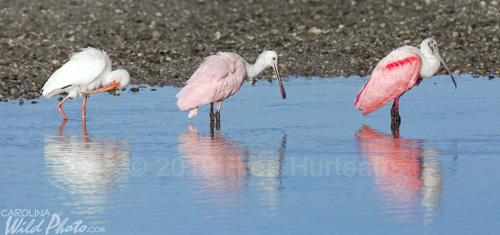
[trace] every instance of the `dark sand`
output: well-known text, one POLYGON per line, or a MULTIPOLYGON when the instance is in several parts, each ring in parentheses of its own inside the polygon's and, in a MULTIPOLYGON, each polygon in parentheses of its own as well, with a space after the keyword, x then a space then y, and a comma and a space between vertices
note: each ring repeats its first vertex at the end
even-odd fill
MULTIPOLYGON (((352 1, 291 0, 285 1, 236 0, 224 1, 192 0, 182 1, 136 0, 104 0, 98 1, 64 0, 2 0, 0 6, 0 99, 32 99, 40 96, 40 89, 53 72, 67 61, 70 54, 88 46, 104 49, 111 57, 114 67, 127 69, 131 75, 133 84, 167 85, 180 86, 189 78, 203 58, 219 51, 236 52, 252 63, 262 50, 276 50, 280 55, 280 68, 283 76, 367 76, 379 60, 395 48, 405 45, 418 46, 424 38, 433 37, 438 43, 441 53, 452 71, 458 75, 462 73, 496 76, 500 71, 497 61, 499 50, 500 4, 496 1, 478 1, 474 0, 452 1, 400 1, 396 0, 352 1)), ((274 78, 270 69, 259 77, 266 79, 274 78)))

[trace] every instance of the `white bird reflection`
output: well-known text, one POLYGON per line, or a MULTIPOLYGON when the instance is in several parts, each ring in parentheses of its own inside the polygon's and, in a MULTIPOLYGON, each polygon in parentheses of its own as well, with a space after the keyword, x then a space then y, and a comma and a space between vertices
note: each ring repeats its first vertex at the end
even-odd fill
POLYGON ((120 139, 116 140, 101 136, 95 136, 87 134, 85 122, 82 122, 83 135, 79 134, 72 134, 68 135, 64 133, 65 119, 59 128, 57 136, 47 135, 44 137, 45 145, 44 149, 46 172, 50 183, 68 193, 58 195, 58 200, 64 200, 64 205, 73 207, 72 213, 79 214, 93 215, 103 211, 111 201, 110 197, 110 193, 128 183, 130 158, 129 145, 120 139))
POLYGON ((360 157, 370 166, 372 170, 371 174, 379 192, 384 201, 382 206, 385 212, 394 214, 398 220, 407 221, 417 221, 417 219, 422 217, 424 224, 431 222, 438 216, 439 200, 441 194, 442 178, 442 169, 441 164, 436 157, 441 155, 440 151, 436 150, 425 150, 421 140, 404 139, 400 138, 398 132, 394 136, 381 133, 367 126, 364 126, 355 134, 360 157))
POLYGON ((283 136, 277 150, 268 150, 257 147, 253 147, 249 150, 247 163, 249 170, 252 184, 250 185, 258 192, 262 192, 257 195, 266 206, 268 210, 261 215, 266 215, 273 216, 277 212, 281 197, 280 195, 282 186, 281 178, 282 170, 282 165, 285 153, 287 139, 287 135, 283 132, 283 136))
POLYGON ((186 164, 191 170, 192 174, 191 178, 200 182, 200 187, 193 192, 200 195, 200 203, 208 202, 217 204, 224 208, 242 206, 243 200, 238 200, 250 194, 257 193, 256 197, 261 199, 260 202, 267 209, 261 213, 264 215, 272 215, 279 202, 281 185, 281 167, 284 150, 286 146, 286 136, 285 134, 277 150, 264 150, 258 147, 247 147, 242 143, 237 141, 233 141, 228 138, 221 135, 220 129, 214 132, 204 134, 198 132, 194 126, 189 125, 189 132, 180 132, 178 140, 180 156, 186 160, 186 164))

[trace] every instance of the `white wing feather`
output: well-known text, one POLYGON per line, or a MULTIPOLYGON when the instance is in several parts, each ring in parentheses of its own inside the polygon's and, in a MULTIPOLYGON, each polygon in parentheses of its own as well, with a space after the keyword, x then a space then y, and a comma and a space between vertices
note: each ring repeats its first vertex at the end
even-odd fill
POLYGON ((51 76, 42 88, 43 96, 49 98, 62 93, 68 93, 73 98, 81 95, 79 93, 84 91, 97 89, 100 85, 100 79, 106 70, 107 69, 111 69, 109 56, 104 52, 91 47, 82 49, 82 52, 76 53, 71 56, 70 60, 55 72, 51 76))

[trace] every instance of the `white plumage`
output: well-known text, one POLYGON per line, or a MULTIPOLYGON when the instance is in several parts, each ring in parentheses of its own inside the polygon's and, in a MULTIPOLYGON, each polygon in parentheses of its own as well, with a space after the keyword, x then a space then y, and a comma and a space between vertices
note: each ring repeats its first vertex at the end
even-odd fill
POLYGON ((67 118, 60 107, 68 98, 75 98, 83 95, 85 99, 82 111, 82 117, 85 118, 85 107, 86 99, 88 94, 100 92, 116 88, 123 89, 129 84, 130 80, 128 72, 122 69, 111 71, 111 60, 105 51, 96 49, 91 47, 88 47, 77 53, 72 54, 69 61, 56 71, 51 76, 42 88, 42 95, 49 98, 62 94, 67 94, 64 100, 58 104, 58 108, 65 120, 67 118))

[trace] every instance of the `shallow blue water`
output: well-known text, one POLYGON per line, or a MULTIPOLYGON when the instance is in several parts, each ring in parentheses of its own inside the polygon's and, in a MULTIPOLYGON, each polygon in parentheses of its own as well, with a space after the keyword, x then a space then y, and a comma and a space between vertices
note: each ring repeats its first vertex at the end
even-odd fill
POLYGON ((452 233, 479 234, 500 232, 497 224, 500 219, 498 193, 500 189, 498 169, 500 162, 500 134, 497 120, 500 115, 498 90, 500 79, 474 78, 463 74, 457 81, 459 89, 455 89, 448 76, 439 76, 424 80, 421 85, 406 93, 400 100, 401 127, 398 138, 392 135, 390 127, 389 104, 365 117, 353 107, 353 100, 367 78, 291 78, 284 83, 288 97, 285 101, 280 98, 277 84, 261 81, 253 85, 245 83, 238 93, 222 104, 220 131, 209 126, 208 107, 201 107, 196 118, 188 120, 187 113, 178 111, 174 97, 180 88, 142 88, 137 94, 126 90, 118 97, 102 94, 92 95, 87 104, 87 122, 81 122, 81 99, 67 101, 63 107, 70 120, 65 124, 55 106, 59 101, 42 99, 35 105, 28 102, 21 106, 16 101, 0 103, 0 165, 0 232, 17 219, 23 219, 25 229, 32 219, 42 230, 54 235, 58 229, 73 229, 80 220, 79 227, 109 234, 143 234, 215 232, 227 234, 284 233, 288 234, 341 233, 452 233))

